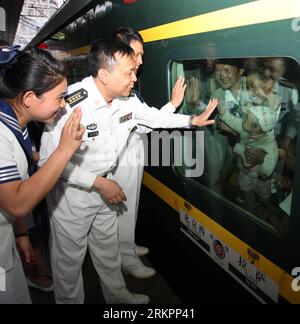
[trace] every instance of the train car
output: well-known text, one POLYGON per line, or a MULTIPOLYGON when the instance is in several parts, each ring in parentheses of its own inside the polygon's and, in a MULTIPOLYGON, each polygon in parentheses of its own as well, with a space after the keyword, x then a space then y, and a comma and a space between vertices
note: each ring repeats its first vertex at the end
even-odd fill
POLYGON ((68 51, 71 55, 72 67, 71 82, 78 80, 87 74, 85 57, 94 39, 109 38, 114 30, 120 26, 129 26, 139 31, 145 40, 145 52, 143 69, 139 77, 138 88, 143 97, 150 106, 161 107, 169 100, 172 86, 179 75, 185 76, 188 86, 181 112, 191 114, 199 112, 202 105, 215 96, 224 101, 233 101, 238 107, 244 92, 249 93, 249 77, 258 66, 267 68, 274 83, 272 92, 280 96, 281 112, 294 110, 294 115, 287 113, 281 125, 284 129, 276 139, 280 148, 278 162, 271 178, 271 198, 264 200, 263 195, 253 197, 254 191, 259 192, 257 187, 253 188, 247 197, 241 197, 241 171, 236 165, 237 155, 231 154, 225 156, 227 148, 232 151, 232 143, 222 145, 220 130, 213 128, 180 131, 181 138, 177 146, 171 145, 170 154, 171 166, 148 166, 145 171, 137 235, 138 239, 151 249, 150 260, 185 303, 226 302, 254 302, 242 292, 248 290, 259 301, 265 303, 300 303, 300 163, 296 163, 300 152, 298 122, 300 75, 300 6, 297 0, 274 1, 270 0, 251 1, 243 0, 220 1, 210 0, 126 0, 98 1, 69 1, 40 32, 30 45, 37 45, 45 41, 50 49, 68 51), (234 98, 228 99, 231 78, 234 71, 239 73, 239 83, 245 82, 245 89, 236 90, 234 98), (177 158, 192 153, 194 165, 175 163, 177 158), (202 142, 200 160, 197 165, 197 148, 202 142), (199 131, 203 131, 204 137, 196 137, 199 131), (195 165, 204 167, 196 171, 195 165))

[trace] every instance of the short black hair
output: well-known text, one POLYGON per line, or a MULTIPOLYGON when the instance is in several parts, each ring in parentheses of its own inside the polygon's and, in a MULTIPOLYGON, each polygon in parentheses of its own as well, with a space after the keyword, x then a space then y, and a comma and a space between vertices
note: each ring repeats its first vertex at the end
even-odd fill
POLYGON ((239 69, 243 69, 244 67, 244 60, 239 58, 226 58, 224 59, 217 59, 215 63, 216 65, 219 64, 233 66, 239 69))
POLYGON ((94 77, 96 77, 98 73, 99 69, 103 68, 111 71, 115 66, 117 62, 114 54, 119 53, 123 56, 132 56, 134 53, 133 49, 128 45, 124 43, 119 41, 109 40, 103 40, 101 39, 96 41, 91 45, 91 49, 89 55, 88 54, 89 70, 90 74, 94 77))
POLYGON ((133 41, 137 41, 141 43, 142 44, 144 44, 144 41, 140 33, 137 31, 129 27, 124 27, 122 26, 113 32, 112 37, 113 40, 116 40, 124 42, 129 45, 133 41))

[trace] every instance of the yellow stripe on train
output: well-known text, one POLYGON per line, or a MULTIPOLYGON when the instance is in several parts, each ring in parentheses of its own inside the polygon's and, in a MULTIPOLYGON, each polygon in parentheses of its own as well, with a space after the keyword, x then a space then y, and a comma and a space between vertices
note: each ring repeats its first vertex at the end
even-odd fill
POLYGON ((150 42, 178 37, 215 31, 270 22, 294 18, 300 16, 300 7, 299 0, 260 0, 237 6, 224 9, 201 15, 158 26, 140 31, 141 34, 145 42, 150 42))
MULTIPOLYGON (((294 279, 291 275, 287 273, 250 247, 250 249, 259 255, 259 260, 255 261, 254 264, 258 269, 270 277, 280 288, 280 295, 292 304, 300 304, 300 293, 294 292, 292 289, 292 282, 294 279)), ((194 206, 192 206, 191 210, 188 210, 188 214, 203 225, 208 230, 245 259, 251 262, 248 251, 249 250, 249 246, 210 218, 194 206)), ((179 213, 180 210, 186 210, 185 200, 151 175, 147 171, 144 174, 144 185, 175 210, 179 213)))
MULTIPOLYGON (((245 4, 216 11, 158 26, 140 31, 145 43, 178 37, 209 32, 258 24, 300 17, 300 9, 299 0, 260 0, 245 4)), ((69 51, 73 56, 77 56, 87 54, 90 49, 89 45, 69 51)))

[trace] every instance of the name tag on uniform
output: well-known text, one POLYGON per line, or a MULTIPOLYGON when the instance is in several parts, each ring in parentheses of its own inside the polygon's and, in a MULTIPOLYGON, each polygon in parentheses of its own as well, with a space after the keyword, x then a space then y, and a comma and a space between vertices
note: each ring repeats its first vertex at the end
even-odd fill
POLYGON ((120 117, 119 121, 120 125, 122 123, 124 123, 132 119, 132 113, 130 113, 124 116, 120 117))
POLYGON ((99 135, 99 131, 95 131, 93 132, 88 132, 88 138, 90 138, 95 137, 99 135))

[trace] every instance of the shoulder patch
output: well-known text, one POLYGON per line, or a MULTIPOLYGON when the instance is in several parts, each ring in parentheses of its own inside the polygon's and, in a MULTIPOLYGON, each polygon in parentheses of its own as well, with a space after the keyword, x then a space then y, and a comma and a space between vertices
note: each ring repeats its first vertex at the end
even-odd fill
POLYGON ((72 108, 76 105, 83 101, 84 100, 88 97, 88 91, 82 88, 69 95, 65 97, 65 100, 70 106, 72 108))

